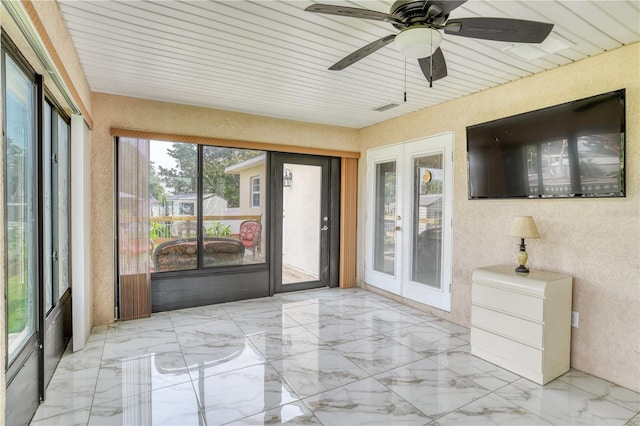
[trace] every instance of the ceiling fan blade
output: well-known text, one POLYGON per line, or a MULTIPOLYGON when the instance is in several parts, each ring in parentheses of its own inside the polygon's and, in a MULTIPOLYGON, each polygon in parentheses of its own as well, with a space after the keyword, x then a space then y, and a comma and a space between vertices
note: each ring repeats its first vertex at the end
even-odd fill
POLYGON ((463 4, 468 0, 427 0, 422 10, 435 18, 451 14, 449 13, 463 4), (433 15, 437 10, 439 13, 433 15))
POLYGON ((445 28, 445 34, 481 39, 499 41, 523 43, 539 43, 545 40, 553 28, 553 24, 506 18, 488 18, 479 17, 475 18, 464 18, 449 20, 445 28))
POLYGON ((402 25, 406 25, 402 18, 389 14, 372 10, 335 5, 317 4, 313 4, 305 9, 305 11, 316 13, 327 14, 350 17, 374 20, 383 21, 402 25))
POLYGON ((442 51, 439 47, 433 54, 432 56, 418 59, 418 62, 421 69, 427 80, 431 82, 443 78, 447 76, 447 71, 446 62, 442 51))
POLYGON ((391 34, 373 42, 356 51, 344 58, 339 61, 330 67, 329 70, 341 70, 347 67, 373 53, 393 41, 396 35, 395 34, 391 34))

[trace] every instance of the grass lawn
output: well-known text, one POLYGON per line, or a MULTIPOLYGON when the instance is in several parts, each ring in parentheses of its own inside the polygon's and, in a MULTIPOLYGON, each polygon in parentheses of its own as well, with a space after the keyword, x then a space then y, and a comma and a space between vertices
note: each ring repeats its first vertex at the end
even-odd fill
POLYGON ((27 320, 29 316, 27 311, 32 305, 29 300, 28 289, 28 276, 25 274, 22 278, 18 275, 15 275, 9 279, 8 292, 8 304, 7 308, 8 316, 7 321, 8 333, 18 333, 25 329, 27 325, 27 320))

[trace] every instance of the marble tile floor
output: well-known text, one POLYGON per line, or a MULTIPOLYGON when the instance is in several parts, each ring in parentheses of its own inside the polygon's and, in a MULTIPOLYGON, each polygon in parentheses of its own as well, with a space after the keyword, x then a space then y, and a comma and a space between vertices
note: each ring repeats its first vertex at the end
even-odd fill
POLYGON ((260 299, 154 314, 151 318, 95 327, 85 350, 65 353, 48 387, 46 400, 39 408, 31 425, 258 425, 262 424, 323 425, 615 425, 640 426, 640 395, 575 369, 543 387, 469 354, 469 330, 361 289, 317 289, 260 299))

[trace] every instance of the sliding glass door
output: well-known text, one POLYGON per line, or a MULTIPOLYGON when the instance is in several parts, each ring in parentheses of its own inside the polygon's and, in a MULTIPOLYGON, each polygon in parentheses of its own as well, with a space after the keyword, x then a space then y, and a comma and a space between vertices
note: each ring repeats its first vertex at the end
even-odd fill
POLYGON ((5 320, 7 336, 6 371, 7 387, 6 424, 25 424, 33 415, 40 401, 46 400, 46 388, 71 336, 71 313, 69 239, 70 200, 69 185, 70 126, 68 117, 45 93, 41 76, 37 76, 8 39, 2 39, 3 137, 2 147, 4 196, 5 274, 5 320))
POLYGON ((44 331, 44 386, 49 382, 71 336, 70 247, 69 243, 70 237, 69 227, 70 213, 69 183, 70 130, 69 119, 52 103, 45 100, 43 118, 42 192, 41 197, 43 201, 42 266, 43 299, 44 331))
POLYGON ((38 249, 37 150, 36 130, 37 108, 37 87, 34 74, 8 53, 3 44, 2 57, 3 119, 4 217, 4 230, 6 249, 4 280, 6 284, 5 302, 7 341, 6 363, 7 397, 7 424, 22 424, 34 412, 39 402, 39 345, 38 284, 39 280, 38 249))
POLYGON ((165 141, 118 138, 118 206, 118 307, 121 319, 130 319, 128 307, 148 309, 145 314, 209 304, 267 296, 277 292, 338 285, 339 233, 340 159, 334 158, 165 141), (128 291, 134 288, 142 289, 150 281, 150 291, 128 291))

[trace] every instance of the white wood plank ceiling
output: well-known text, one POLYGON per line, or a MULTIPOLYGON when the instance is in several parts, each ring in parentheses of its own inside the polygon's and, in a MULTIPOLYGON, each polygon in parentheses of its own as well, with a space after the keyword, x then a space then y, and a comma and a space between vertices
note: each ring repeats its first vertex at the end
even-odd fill
MULTIPOLYGON (((360 128, 589 57, 636 42, 640 39, 640 0, 618 1, 603 0, 581 1, 540 0, 536 1, 495 1, 471 0, 451 13, 451 18, 476 17, 505 17, 554 23, 554 30, 542 45, 520 45, 445 35, 441 46, 447 62, 449 76, 437 81, 431 89, 415 60, 406 61, 392 43, 342 71, 326 70, 335 62, 363 46, 386 35, 398 32, 390 23, 304 12, 310 1, 235 0, 221 1, 166 0, 160 1, 116 1, 58 0, 92 91, 123 95, 317 123, 360 128), (399 106, 380 113, 372 109, 395 102, 399 106), (402 98, 406 87, 407 101, 402 98)), ((321 2, 388 12, 393 0, 328 1, 321 2)))

